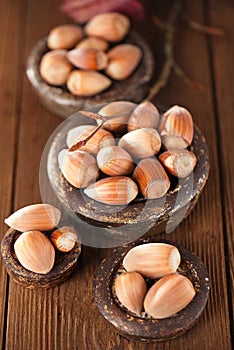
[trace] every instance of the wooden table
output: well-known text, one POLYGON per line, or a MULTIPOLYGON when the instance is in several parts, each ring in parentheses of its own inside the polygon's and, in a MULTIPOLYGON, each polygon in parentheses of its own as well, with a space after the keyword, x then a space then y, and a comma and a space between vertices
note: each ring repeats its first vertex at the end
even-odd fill
MULTIPOLYGON (((164 90, 155 98, 155 102, 166 105, 181 104, 190 109, 198 126, 203 130, 209 146, 211 167, 209 180, 194 210, 184 222, 172 233, 167 237, 196 253, 204 262, 208 269, 211 281, 211 291, 207 306, 199 320, 189 332, 173 341, 157 344, 148 344, 128 341, 116 334, 104 320, 92 301, 92 282, 95 269, 106 254, 106 250, 84 247, 78 270, 69 281, 53 289, 38 291, 29 290, 19 286, 9 279, 1 259, 0 298, 0 342, 4 348, 11 350, 67 349, 94 350, 192 349, 207 349, 226 350, 231 349, 231 330, 233 330, 233 285, 234 249, 233 242, 234 220, 233 204, 234 190, 234 154, 233 150, 234 120, 234 3, 230 0, 217 0, 205 1, 187 1, 187 12, 195 20, 211 25, 219 26, 225 29, 226 35, 221 37, 210 37, 193 31, 180 22, 177 27, 175 52, 177 61, 191 77, 205 86, 203 92, 189 87, 178 76, 173 76, 164 90)), ((33 203, 41 202, 38 183, 38 171, 42 151, 49 136, 62 120, 58 117, 51 114, 42 107, 34 94, 25 74, 25 67, 28 54, 35 42, 57 24, 69 22, 68 18, 59 11, 60 0, 31 1, 27 0, 17 1, 9 0, 0 2, 0 79, 1 83, 0 106, 0 195, 1 201, 0 212, 1 238, 7 229, 2 220, 17 208, 33 203)), ((163 62, 162 49, 162 33, 147 20, 143 25, 138 23, 137 28, 150 42, 155 54, 158 73, 163 62)), ((168 9, 169 1, 144 1, 148 15, 155 13, 164 18, 168 9)))

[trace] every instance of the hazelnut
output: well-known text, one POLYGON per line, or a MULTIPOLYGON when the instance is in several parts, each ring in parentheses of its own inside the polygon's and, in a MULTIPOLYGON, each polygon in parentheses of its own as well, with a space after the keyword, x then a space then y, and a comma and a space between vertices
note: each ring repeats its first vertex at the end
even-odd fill
POLYGON ((55 50, 47 53, 42 57, 39 68, 41 76, 46 82, 52 85, 59 86, 65 84, 73 67, 72 65, 68 60, 66 56, 66 51, 64 50, 55 50))
POLYGON ((68 24, 64 25, 60 25, 53 28, 50 32, 48 37, 47 44, 50 49, 70 49, 74 47, 83 37, 83 32, 80 26, 76 25, 68 24))

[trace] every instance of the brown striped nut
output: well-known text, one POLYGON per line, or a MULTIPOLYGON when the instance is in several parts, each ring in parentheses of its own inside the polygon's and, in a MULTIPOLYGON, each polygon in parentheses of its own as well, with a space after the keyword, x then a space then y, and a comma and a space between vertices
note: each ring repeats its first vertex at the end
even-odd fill
POLYGON ((150 157, 158 153, 161 147, 161 139, 159 134, 156 129, 148 128, 140 128, 142 129, 137 129, 127 133, 127 134, 123 135, 118 144, 121 148, 122 147, 132 155, 132 157, 140 159, 143 158, 150 157))
POLYGON ((67 81, 67 87, 70 92, 74 95, 87 97, 96 95, 109 88, 112 83, 110 79, 107 78, 107 77, 100 73, 95 71, 83 71, 75 70, 71 72, 67 81))
POLYGON ((147 289, 146 283, 143 277, 139 273, 135 272, 127 272, 121 274, 117 276, 114 283, 114 287, 115 293, 118 299, 122 305, 132 312, 139 315, 143 310, 143 303, 144 299, 147 289))
POLYGON ((183 309, 191 302, 194 297, 196 293, 194 288, 190 280, 182 275, 176 274, 172 274, 162 278, 153 285, 149 290, 145 297, 144 304, 144 308, 147 314, 157 319, 163 319, 174 315, 179 312, 183 309))
POLYGON ((90 36, 81 40, 76 46, 76 48, 77 48, 96 49, 97 50, 105 51, 108 49, 109 45, 107 41, 101 38, 99 38, 94 36, 90 36))
MULTIPOLYGON (((122 131, 126 129, 129 116, 132 112, 136 105, 136 104, 131 102, 125 101, 117 101, 109 103, 100 109, 98 113, 100 115, 108 118, 109 117, 116 116, 116 118, 109 120, 107 120, 104 124, 104 128, 110 131, 114 132, 118 132, 122 131)), ((100 122, 97 123, 100 124, 100 122)))
POLYGON ((194 153, 187 150, 177 149, 173 150, 171 150, 164 152, 160 154, 159 159, 160 161, 169 173, 174 176, 180 178, 184 178, 191 174, 193 171, 196 165, 197 161, 196 155, 194 153))
POLYGON ((11 215, 3 221, 9 226, 21 232, 34 230, 45 231, 53 229, 60 221, 61 214, 60 210, 49 204, 34 204, 22 208, 18 210, 11 215))
MULTIPOLYGON (((99 129, 89 140, 86 144, 78 149, 85 152, 91 153, 95 155, 104 147, 114 145, 115 143, 114 137, 111 133, 104 129, 99 129)), ((70 148, 76 143, 88 137, 94 131, 96 127, 92 125, 82 125, 72 129, 68 132, 66 141, 68 148, 70 148)))
POLYGON ((71 227, 62 227, 52 232, 50 238, 54 245, 56 249, 62 252, 66 252, 64 253, 71 251, 74 247, 77 241, 77 234, 75 230, 71 227))
POLYGON ((162 117, 159 127, 159 130, 162 137, 172 135, 182 137, 188 146, 190 145, 193 139, 194 130, 193 119, 189 111, 183 107, 175 105, 165 112, 162 117))
POLYGON ((133 173, 133 178, 138 184, 140 188, 141 192, 145 198, 153 199, 162 198, 167 192, 170 187, 170 181, 163 167, 157 159, 151 158, 147 158, 140 161, 136 167, 133 173))
POLYGON ((53 246, 49 239, 45 235, 39 231, 29 231, 21 234, 14 244, 14 248, 17 258, 22 266, 28 270, 36 273, 43 274, 47 274, 53 267, 55 259, 55 251, 53 246))
POLYGON ((146 101, 141 103, 134 109, 134 110, 130 116, 128 122, 128 131, 132 131, 141 128, 157 128, 159 121, 160 115, 158 110, 150 101, 146 101))
POLYGON ((86 70, 102 70, 106 68, 107 66, 108 61, 108 57, 105 52, 99 50, 88 48, 77 48, 72 50, 71 50, 67 53, 67 57, 68 59, 75 67, 86 70))
POLYGON ((110 146, 102 148, 98 153, 97 156, 97 162, 99 169, 106 174, 111 176, 122 175, 126 175, 132 172, 134 164, 132 158, 129 153, 124 150, 123 148, 116 146, 110 146))
POLYGON ((77 25, 67 24, 65 25, 60 25, 53 28, 50 32, 47 40, 47 44, 50 49, 70 49, 74 47, 83 37, 83 32, 81 27, 77 25))
POLYGON ((138 189, 136 184, 131 178, 123 176, 115 176, 111 177, 105 178, 97 182, 92 184, 85 189, 84 192, 87 196, 95 200, 106 204, 113 205, 125 205, 129 203, 136 197, 138 193, 138 189))
POLYGON ((95 158, 91 154, 81 151, 77 150, 72 152, 67 152, 66 156, 65 156, 61 165, 61 170, 63 175, 70 184, 77 188, 82 188, 87 186, 96 180, 98 176, 98 170, 95 158))
POLYGON ((169 244, 163 243, 148 243, 139 245, 129 250, 123 260, 123 264, 124 268, 128 271, 134 271, 139 273, 146 277, 151 278, 158 278, 175 272, 180 264, 181 258, 180 254, 178 250, 175 246, 169 244))
POLYGON ((68 60, 66 56, 66 51, 64 50, 55 50, 46 53, 43 56, 40 63, 39 69, 41 77, 49 84, 53 85, 58 86, 65 84, 73 67, 71 63, 68 60))
POLYGON ((115 12, 105 12, 107 13, 102 13, 92 17, 90 21, 86 24, 85 29, 86 34, 90 36, 94 36, 102 38, 108 41, 115 42, 121 41, 125 37, 129 30, 130 26, 130 20, 125 15, 115 12))
POLYGON ((107 54, 108 56, 109 62, 105 71, 108 76, 115 80, 123 80, 130 76, 139 64, 142 57, 142 52, 140 48, 135 45, 131 44, 121 44, 116 46, 109 50, 107 54))

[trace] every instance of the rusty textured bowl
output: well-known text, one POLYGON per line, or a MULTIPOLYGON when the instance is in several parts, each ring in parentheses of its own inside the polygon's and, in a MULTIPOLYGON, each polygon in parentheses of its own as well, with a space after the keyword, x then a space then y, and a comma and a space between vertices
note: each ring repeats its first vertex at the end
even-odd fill
POLYGON ((135 71, 126 79, 120 82, 114 81, 111 87, 105 91, 92 97, 80 97, 72 95, 65 86, 59 87, 55 87, 48 84, 41 78, 39 71, 39 66, 42 56, 49 50, 47 46, 47 36, 37 42, 33 48, 28 58, 26 71, 28 79, 39 97, 42 104, 51 112, 63 118, 65 118, 86 107, 105 102, 109 102, 122 99, 136 102, 137 103, 141 101, 146 97, 153 74, 154 68, 154 58, 151 50, 141 35, 131 30, 123 42, 126 42, 138 45, 141 49, 143 53, 142 61, 135 71))
MULTIPOLYGON (((59 202, 77 217, 93 226, 105 228, 108 234, 122 244, 132 241, 142 236, 147 232, 153 235, 160 232, 170 232, 177 227, 180 222, 190 213, 198 199, 204 187, 208 177, 209 171, 209 159, 207 145, 204 136, 195 124, 194 137, 191 148, 197 157, 197 164, 192 175, 178 182, 172 178, 172 185, 168 193, 164 198, 157 200, 148 200, 138 197, 127 206, 112 206, 103 204, 89 198, 85 195, 82 189, 80 190, 70 185, 62 175, 58 163, 57 156, 61 149, 65 148, 66 134, 70 129, 83 124, 91 124, 90 119, 83 116, 79 113, 76 113, 61 124, 54 132, 51 136, 47 144, 44 154, 45 169, 41 172, 43 176, 48 173, 49 182, 59 202), (118 241, 119 236, 123 238, 123 240, 118 241)), ((98 111, 101 105, 92 107, 88 110, 98 111)))
MULTIPOLYGON (((54 287, 67 280, 70 276, 75 270, 77 266, 79 256, 81 252, 81 243, 76 243, 75 247, 70 252, 66 253, 59 252, 58 250, 55 250, 55 261, 54 265, 52 269, 49 273, 45 274, 40 274, 32 272, 24 268, 19 262, 14 251, 14 243, 21 233, 13 229, 9 229, 3 238, 1 245, 1 251, 2 257, 9 275, 16 283, 27 288, 32 289, 45 289, 49 288, 54 287)), ((49 236, 49 233, 44 233, 48 236, 49 236)))
POLYGON ((124 257, 130 249, 137 245, 152 242, 157 242, 157 238, 152 238, 138 240, 126 246, 120 247, 112 251, 102 262, 98 268, 95 275, 93 290, 94 298, 96 304, 99 310, 102 315, 116 331, 128 339, 139 340, 146 342, 156 342, 169 340, 178 337, 190 329, 198 319, 202 312, 206 304, 208 298, 210 286, 208 274, 206 268, 199 258, 188 250, 184 248, 179 244, 168 241, 160 240, 160 242, 168 243, 177 247, 181 255, 181 261, 178 272, 190 279, 196 291, 196 295, 189 305, 173 316, 159 320, 153 318, 139 317, 133 314, 121 305, 113 292, 113 285, 117 272, 122 269, 122 262, 124 257))

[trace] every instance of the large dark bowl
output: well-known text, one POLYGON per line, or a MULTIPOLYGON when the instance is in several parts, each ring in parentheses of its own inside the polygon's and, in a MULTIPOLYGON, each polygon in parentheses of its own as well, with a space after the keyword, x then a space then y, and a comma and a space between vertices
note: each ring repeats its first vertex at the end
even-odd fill
POLYGON ((143 38, 137 33, 131 30, 123 42, 135 44, 139 46, 143 53, 143 57, 139 66, 128 78, 120 82, 114 80, 111 87, 105 91, 92 97, 81 97, 72 95, 65 86, 61 87, 55 87, 48 84, 41 78, 39 71, 39 66, 42 56, 49 50, 47 46, 47 36, 37 42, 30 53, 27 64, 27 76, 36 93, 39 97, 42 104, 51 112, 61 117, 65 118, 86 107, 106 102, 109 102, 117 100, 129 100, 137 103, 141 101, 146 97, 153 74, 154 68, 154 58, 151 50, 143 38))
MULTIPOLYGON (((47 144, 42 158, 41 169, 41 185, 42 195, 48 190, 43 188, 45 175, 47 171, 49 183, 60 203, 76 218, 83 222, 87 223, 91 226, 103 228, 112 238, 116 239, 120 244, 113 244, 113 246, 133 241, 148 232, 153 235, 160 232, 170 232, 177 227, 180 222, 187 216, 194 206, 203 189, 208 177, 209 171, 209 161, 207 145, 204 137, 196 125, 194 131, 194 138, 190 148, 197 155, 197 164, 193 173, 188 177, 179 181, 172 179, 172 184, 170 189, 166 196, 158 200, 145 200, 139 196, 127 206, 113 206, 100 203, 87 197, 84 192, 70 185, 62 175, 58 163, 58 154, 62 149, 66 148, 65 144, 67 131, 81 124, 91 124, 90 119, 85 117, 79 113, 76 113, 61 124, 54 132, 51 136, 47 144)), ((100 105, 89 108, 89 110, 96 111, 100 110, 100 105)))

